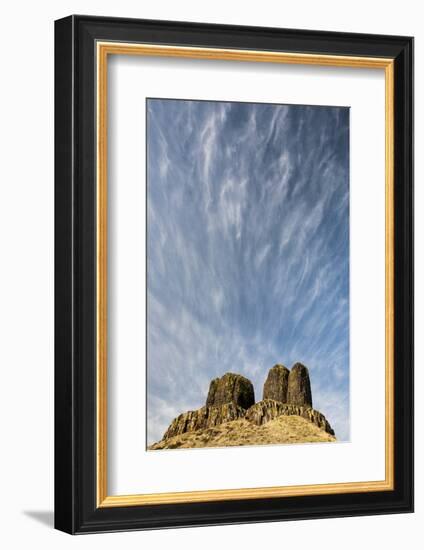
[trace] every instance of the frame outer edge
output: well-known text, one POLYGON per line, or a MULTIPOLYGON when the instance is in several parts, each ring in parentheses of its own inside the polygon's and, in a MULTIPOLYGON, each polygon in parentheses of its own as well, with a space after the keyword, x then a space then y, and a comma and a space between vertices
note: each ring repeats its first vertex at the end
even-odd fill
POLYGON ((405 398, 404 423, 402 427, 404 434, 404 442, 403 449, 405 465, 403 477, 404 481, 405 509, 410 512, 414 512, 414 41, 412 37, 406 44, 402 54, 403 60, 403 70, 402 81, 404 98, 401 123, 404 140, 402 143, 403 149, 402 153, 403 157, 402 174, 399 178, 399 185, 403 185, 403 210, 401 214, 402 224, 399 237, 402 241, 402 263, 399 268, 403 273, 403 283, 401 304, 403 321, 402 332, 398 338, 402 338, 403 370, 403 381, 404 385, 402 399, 405 398))
POLYGON ((210 48, 137 44, 99 40, 96 44, 97 106, 97 149, 97 255, 96 259, 97 273, 97 475, 97 507, 141 506, 151 504, 175 504, 179 503, 223 501, 244 499, 269 498, 393 490, 394 486, 393 469, 393 426, 394 418, 393 387, 394 313, 393 290, 394 258, 393 254, 394 232, 393 218, 394 208, 394 197, 393 192, 394 176, 393 167, 394 59, 320 54, 306 54, 220 48, 210 48), (372 482, 336 483, 290 487, 263 487, 254 489, 212 490, 192 492, 107 496, 107 411, 107 304, 107 241, 107 65, 108 55, 128 55, 180 57, 263 62, 292 63, 307 65, 365 67, 384 69, 385 79, 385 234, 386 289, 385 306, 386 361, 385 370, 386 421, 385 438, 385 480, 372 482))
POLYGON ((412 398, 411 411, 411 485, 410 511, 414 513, 415 499, 414 483, 415 477, 414 431, 415 427, 414 404, 414 366, 415 358, 414 354, 415 330, 414 306, 415 300, 415 268, 415 261, 414 252, 415 248, 414 227, 415 212, 414 214, 415 189, 414 158, 415 153, 414 126, 414 107, 415 103, 414 94, 415 56, 415 41, 413 37, 409 41, 410 54, 409 58, 410 62, 410 93, 409 97, 410 105, 409 111, 410 123, 410 129, 409 136, 411 145, 409 154, 408 165, 411 169, 410 182, 410 192, 411 224, 410 228, 411 242, 411 283, 410 306, 411 327, 410 332, 411 337, 410 346, 411 377, 410 384, 410 389, 412 398))
POLYGON ((72 534, 76 532, 75 465, 76 460, 74 438, 74 412, 76 404, 74 393, 74 351, 73 347, 74 317, 74 240, 73 236, 74 224, 74 95, 74 17, 70 16, 56 21, 54 29, 55 43, 54 117, 55 147, 54 155, 55 163, 54 174, 55 236, 54 259, 55 271, 55 351, 54 384, 55 392, 54 447, 55 461, 54 484, 54 525, 56 529, 72 534))
MULTIPOLYGON (((89 380, 84 372, 78 373, 74 352, 74 332, 80 327, 73 311, 79 312, 81 304, 74 292, 80 283, 74 261, 79 261, 82 243, 75 239, 81 207, 75 211, 74 195, 75 185, 88 183, 82 173, 75 179, 74 168, 87 163, 78 150, 77 125, 84 126, 77 117, 78 94, 89 85, 83 80, 87 76, 82 67, 76 65, 76 54, 81 50, 90 59, 89 40, 96 41, 96 24, 101 24, 101 39, 117 35, 115 31, 126 23, 133 23, 132 32, 150 35, 154 26, 158 37, 170 34, 172 44, 178 34, 212 30, 217 44, 224 43, 232 29, 243 29, 243 35, 250 39, 257 35, 260 43, 269 39, 261 36, 268 28, 221 26, 202 24, 84 16, 71 16, 55 22, 55 339, 55 528, 72 534, 192 526, 258 522, 396 513, 413 511, 412 399, 413 377, 412 369, 413 285, 413 228, 412 223, 413 179, 412 166, 413 38, 380 35, 381 43, 375 45, 376 35, 322 32, 316 36, 308 51, 334 50, 357 51, 360 38, 364 40, 359 49, 367 57, 367 51, 383 51, 383 57, 402 58, 405 63, 401 74, 396 74, 395 83, 404 93, 405 105, 396 104, 396 116, 402 117, 402 122, 395 132, 398 143, 401 169, 397 171, 395 185, 401 186, 400 201, 395 213, 402 221, 396 225, 398 240, 403 242, 406 250, 396 262, 396 268, 407 280, 401 283, 399 310, 403 326, 397 338, 400 348, 402 397, 406 398, 402 422, 398 395, 395 401, 396 420, 406 433, 403 447, 396 452, 397 467, 406 469, 398 490, 390 498, 390 491, 380 498, 375 494, 364 500, 357 494, 352 494, 349 501, 340 495, 322 498, 317 501, 315 497, 295 497, 295 507, 285 508, 283 499, 277 499, 282 505, 271 506, 272 499, 263 500, 264 510, 253 509, 246 500, 230 506, 225 500, 219 507, 206 503, 151 506, 139 515, 139 507, 92 509, 95 481, 93 471, 86 474, 82 483, 81 470, 88 472, 91 466, 83 464, 82 451, 92 449, 92 435, 89 427, 79 434, 80 406, 88 400, 82 391, 82 383, 89 380), (79 45, 80 35, 90 36, 84 44, 79 45), (228 33, 225 39, 218 34, 224 30, 228 33)), ((314 31, 295 31, 288 29, 272 29, 276 36, 280 33, 283 42, 289 33, 298 41, 310 39, 314 31)))

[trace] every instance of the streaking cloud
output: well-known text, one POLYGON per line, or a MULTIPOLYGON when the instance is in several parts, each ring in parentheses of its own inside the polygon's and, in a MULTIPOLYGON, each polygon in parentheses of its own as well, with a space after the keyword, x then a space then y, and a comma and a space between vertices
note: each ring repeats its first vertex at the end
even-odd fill
POLYGON ((267 371, 276 363, 283 363, 289 368, 298 360, 310 369, 315 408, 327 416, 339 440, 349 439, 349 109, 341 107, 298 106, 199 101, 148 99, 147 104, 148 204, 147 275, 148 444, 160 439, 171 420, 181 412, 202 407, 211 379, 231 370, 251 378, 259 400, 267 371))

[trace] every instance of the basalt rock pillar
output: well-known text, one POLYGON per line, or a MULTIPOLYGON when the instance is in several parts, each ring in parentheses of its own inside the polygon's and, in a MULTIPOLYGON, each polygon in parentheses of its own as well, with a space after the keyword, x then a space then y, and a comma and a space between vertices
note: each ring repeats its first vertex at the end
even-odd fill
POLYGON ((287 397, 289 373, 290 371, 283 365, 277 364, 269 370, 268 375, 263 388, 263 399, 270 399, 287 404, 287 397))
POLYGON ((312 398, 309 374, 307 367, 300 363, 296 363, 292 368, 289 375, 288 380, 287 402, 292 405, 312 407, 312 398))
POLYGON ((206 407, 219 406, 229 403, 233 403, 238 406, 247 409, 255 403, 254 390, 252 383, 246 378, 238 374, 226 373, 220 378, 213 379, 210 384, 209 390, 206 402, 206 407))

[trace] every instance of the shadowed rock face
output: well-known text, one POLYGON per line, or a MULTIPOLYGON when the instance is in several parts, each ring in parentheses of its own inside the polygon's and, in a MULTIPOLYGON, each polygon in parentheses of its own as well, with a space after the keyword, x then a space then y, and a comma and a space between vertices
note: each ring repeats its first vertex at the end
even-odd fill
MULTIPOLYGON (((183 413, 174 419, 163 436, 162 442, 190 432, 197 432, 210 429, 220 425, 237 421, 239 426, 250 424, 261 426, 281 416, 300 416, 332 436, 336 435, 324 415, 312 408, 312 400, 311 387, 308 369, 302 363, 296 363, 290 372, 285 366, 277 364, 270 370, 264 385, 263 400, 255 404, 253 384, 246 378, 238 374, 228 373, 211 381, 205 406, 197 410, 183 413)), ((151 449, 167 448, 163 443, 151 445, 151 449)), ((245 434, 241 440, 245 441, 245 434)))
POLYGON ((307 367, 300 363, 296 363, 291 370, 288 379, 287 402, 293 405, 312 407, 312 398, 309 374, 307 367))
POLYGON ((164 440, 190 432, 207 429, 218 426, 224 423, 229 422, 243 418, 250 423, 260 426, 280 416, 299 416, 308 420, 324 431, 334 436, 334 432, 324 415, 317 411, 307 406, 298 406, 280 402, 270 399, 266 399, 253 405, 247 410, 232 403, 228 403, 220 406, 204 407, 194 411, 189 411, 181 414, 173 420, 162 438, 164 440))
POLYGON ((206 407, 216 406, 220 406, 225 404, 232 403, 247 410, 255 401, 253 384, 246 378, 240 375, 231 373, 226 373, 221 378, 217 378, 211 381, 206 402, 206 407))
POLYGON ((265 399, 252 406, 245 414, 245 419, 250 422, 259 426, 264 424, 280 416, 290 416, 295 415, 307 419, 318 427, 331 435, 335 435, 333 430, 324 415, 308 406, 301 406, 279 402, 269 399, 265 399))
POLYGON ((284 365, 277 364, 269 370, 268 375, 263 388, 263 399, 270 399, 284 403, 287 403, 288 380, 290 371, 284 365))
POLYGON ((162 438, 167 439, 184 433, 212 427, 217 425, 244 417, 246 410, 232 403, 228 403, 223 405, 210 407, 206 406, 194 411, 189 411, 181 414, 173 420, 162 438))

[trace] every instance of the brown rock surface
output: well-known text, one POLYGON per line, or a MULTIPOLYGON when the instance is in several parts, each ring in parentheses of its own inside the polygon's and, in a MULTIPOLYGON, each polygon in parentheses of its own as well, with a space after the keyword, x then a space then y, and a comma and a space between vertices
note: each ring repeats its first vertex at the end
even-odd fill
POLYGON ((168 439, 164 439, 150 446, 149 450, 172 449, 181 449, 215 447, 223 447, 253 445, 286 444, 326 442, 332 442, 336 441, 335 437, 321 429, 307 420, 298 416, 280 416, 260 426, 250 422, 242 418, 203 430, 185 433, 168 439))
POLYGON ((270 399, 284 403, 287 403, 287 396, 289 372, 291 372, 283 365, 277 364, 269 370, 268 375, 263 388, 263 399, 270 399))
POLYGON ((307 367, 300 363, 296 363, 291 370, 288 379, 288 383, 287 402, 290 404, 300 406, 307 406, 312 407, 312 398, 309 374, 307 367))
POLYGON ((194 411, 189 411, 181 414, 173 420, 162 438, 167 439, 185 433, 216 426, 222 423, 232 421, 239 418, 244 417, 246 410, 232 403, 227 403, 223 405, 211 407, 206 406, 194 411))
POLYGON ((220 406, 229 403, 234 403, 235 405, 246 409, 253 405, 255 401, 253 384, 248 379, 238 374, 226 373, 221 378, 217 378, 211 381, 206 402, 206 407, 215 406, 220 406))
POLYGON ((300 363, 296 363, 290 372, 284 365, 277 364, 269 371, 263 390, 264 399, 255 404, 253 385, 248 379, 238 374, 228 373, 211 381, 205 406, 197 410, 185 412, 176 417, 169 426, 161 441, 150 445, 149 449, 164 449, 242 445, 252 445, 325 441, 336 441, 334 431, 323 414, 312 408, 312 396, 308 369, 300 363))
POLYGON ((334 436, 334 431, 323 414, 307 406, 300 406, 289 404, 285 404, 274 400, 266 399, 255 404, 247 410, 244 419, 257 425, 262 425, 280 416, 299 416, 311 422, 329 434, 334 436))

